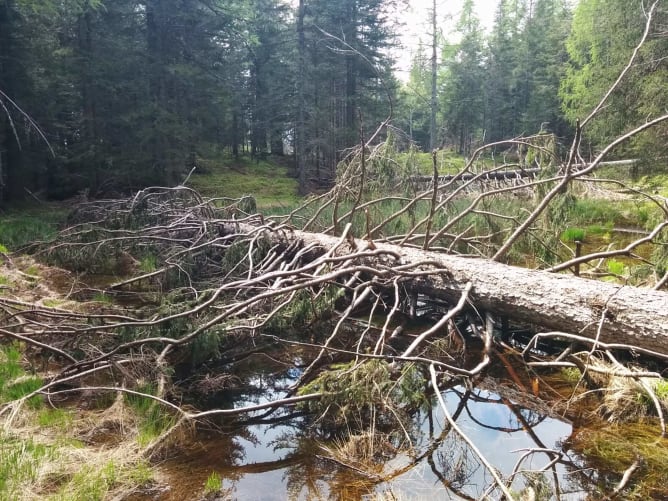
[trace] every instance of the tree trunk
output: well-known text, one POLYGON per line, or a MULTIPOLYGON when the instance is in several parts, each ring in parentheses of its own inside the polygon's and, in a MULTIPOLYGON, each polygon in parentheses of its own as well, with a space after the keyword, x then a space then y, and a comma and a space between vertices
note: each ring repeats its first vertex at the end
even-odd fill
POLYGON ((297 21, 298 47, 298 64, 297 87, 298 114, 295 135, 295 156, 299 191, 303 196, 307 191, 307 185, 305 149, 305 131, 306 127, 305 122, 305 53, 306 49, 304 28, 305 6, 305 0, 300 0, 299 3, 297 21))
POLYGON ((432 5, 432 45, 431 68, 431 89, 430 112, 430 150, 433 151, 436 147, 436 120, 437 98, 437 43, 438 39, 437 34, 437 25, 436 18, 437 14, 436 7, 436 0, 433 0, 432 5))
MULTIPOLYGON (((412 279, 406 288, 433 298, 457 302, 467 282, 472 282, 473 286, 469 299, 476 308, 511 320, 535 325, 538 329, 568 333, 595 339, 600 329, 599 341, 606 343, 622 343, 668 354, 668 293, 664 292, 515 267, 485 259, 462 257, 388 244, 375 243, 376 248, 400 257, 401 264, 426 263, 420 268, 434 273, 412 279)), ((268 232, 267 237, 274 243, 283 242, 287 244, 301 241, 304 245, 315 244, 325 251, 340 243, 340 239, 327 235, 297 231, 287 232, 268 232)), ((387 258, 367 258, 364 263, 370 267, 387 266, 387 258)), ((355 240, 357 248, 362 250, 369 244, 363 240, 355 240)))

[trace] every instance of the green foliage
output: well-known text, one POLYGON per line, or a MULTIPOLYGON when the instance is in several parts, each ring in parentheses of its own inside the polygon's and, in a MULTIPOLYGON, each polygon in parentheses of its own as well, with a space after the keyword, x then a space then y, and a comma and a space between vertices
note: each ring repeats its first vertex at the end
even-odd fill
POLYGON ((447 73, 445 77, 445 88, 443 93, 444 103, 443 107, 446 126, 452 135, 458 153, 463 155, 471 152, 473 142, 480 140, 484 114, 484 94, 483 31, 473 9, 473 0, 465 0, 456 30, 456 35, 460 40, 453 48, 448 47, 444 53, 444 62, 447 66, 447 73))
POLYGON ((399 416, 409 413, 424 404, 426 379, 418 369, 410 364, 403 366, 399 372, 384 360, 371 359, 360 362, 353 361, 334 365, 320 373, 314 380, 300 388, 299 394, 303 395, 316 392, 325 393, 319 400, 304 404, 309 411, 319 415, 335 428, 346 424, 350 426, 355 422, 361 425, 374 414, 380 422, 391 423, 399 416), (394 413, 387 412, 389 405, 394 409, 394 413))
POLYGON ((196 366, 208 360, 215 360, 221 357, 221 353, 220 349, 225 337, 225 329, 221 327, 213 327, 195 337, 191 344, 191 363, 196 366))
MULTIPOLYGON (((613 83, 629 60, 633 50, 640 40, 646 20, 645 12, 640 4, 621 0, 584 0, 579 2, 575 10, 572 28, 567 44, 569 59, 569 64, 560 89, 563 110, 571 123, 588 115, 613 83)), ((600 147, 629 128, 629 124, 641 124, 648 117, 659 115, 666 106, 666 92, 657 92, 658 81, 666 81, 668 66, 662 56, 668 48, 668 41, 663 37, 651 37, 640 52, 633 67, 617 91, 610 96, 605 107, 598 116, 585 130, 587 137, 600 147)), ((626 155, 631 156, 650 152, 656 154, 657 149, 665 151, 665 141, 660 145, 662 132, 654 132, 637 138, 638 144, 644 143, 644 148, 626 155)), ((655 16, 656 28, 665 22, 666 11, 664 6, 660 4, 655 16)))

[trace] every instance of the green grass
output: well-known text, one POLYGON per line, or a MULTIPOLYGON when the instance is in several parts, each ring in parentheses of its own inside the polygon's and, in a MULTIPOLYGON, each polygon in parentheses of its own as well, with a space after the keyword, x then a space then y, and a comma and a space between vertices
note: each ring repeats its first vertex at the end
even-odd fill
POLYGON ((574 242, 578 241, 580 242, 584 241, 586 233, 584 229, 580 228, 570 227, 563 231, 560 237, 562 241, 567 242, 574 242))
POLYGON ((56 234, 59 226, 65 219, 67 211, 58 207, 48 206, 29 206, 25 207, 17 207, 0 213, 0 242, 5 250, 14 251, 34 242, 52 239, 56 234))
POLYGON ((145 273, 150 273, 157 270, 157 265, 158 259, 156 255, 150 254, 143 256, 140 260, 139 269, 145 273))
MULTIPOLYGON (((409 172, 414 172, 425 175, 429 175, 433 174, 433 161, 432 154, 428 152, 409 151, 396 154, 398 164, 403 166, 409 172)), ((455 174, 465 167, 466 163, 465 157, 451 151, 445 150, 439 150, 437 153, 437 167, 440 174, 444 175, 451 174, 455 174)))
POLYGON ((149 483, 153 476, 149 465, 145 462, 141 461, 135 464, 118 464, 113 460, 109 460, 100 467, 85 465, 76 473, 53 495, 45 498, 54 501, 63 501, 75 499, 80 500, 100 501, 107 498, 110 491, 121 485, 132 486, 140 486, 149 483))
POLYGON ((100 291, 101 292, 97 292, 92 296, 91 301, 92 301, 105 304, 112 304, 113 300, 112 296, 109 295, 104 292, 100 291))
MULTIPOLYGON (((0 402, 8 402, 19 399, 39 389, 43 384, 42 379, 38 377, 27 375, 24 370, 21 364, 22 354, 20 346, 17 342, 0 348, 0 402)), ((36 394, 27 401, 30 408, 37 409, 41 407, 42 403, 42 397, 36 394)))
POLYGON ((235 199, 247 195, 252 195, 256 200, 259 208, 293 205, 299 198, 297 194, 298 188, 296 179, 288 176, 288 168, 269 161, 256 161, 242 157, 237 163, 232 159, 222 159, 218 165, 209 166, 206 173, 193 175, 187 184, 207 198, 228 198, 235 199))
POLYGON ((41 463, 49 458, 53 459, 56 450, 47 446, 35 443, 31 440, 21 440, 2 433, 0 437, 0 499, 5 500, 19 499, 23 490, 23 485, 35 480, 41 463))
POLYGON ((222 488, 222 480, 219 474, 214 471, 208 477, 205 483, 204 490, 206 494, 211 494, 219 492, 222 488))
POLYGON ((37 416, 37 422, 41 428, 54 428, 60 430, 65 430, 73 423, 73 413, 66 409, 49 407, 40 410, 37 416))
MULTIPOLYGON (((175 420, 174 416, 168 413, 161 405, 151 398, 130 394, 125 394, 126 401, 132 409, 139 420, 139 431, 137 440, 140 446, 144 447, 149 444, 163 432, 175 424, 175 420)), ((155 390, 150 384, 136 389, 137 391, 151 395, 155 394, 155 390)))

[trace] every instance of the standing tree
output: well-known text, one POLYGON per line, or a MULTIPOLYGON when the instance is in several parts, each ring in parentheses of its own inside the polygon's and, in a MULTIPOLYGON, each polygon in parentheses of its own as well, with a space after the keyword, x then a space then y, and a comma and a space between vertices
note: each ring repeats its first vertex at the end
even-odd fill
POLYGON ((486 137, 490 142, 513 137, 520 132, 522 113, 528 101, 527 77, 529 69, 526 48, 522 38, 527 12, 526 0, 500 0, 492 33, 489 42, 489 53, 487 57, 487 65, 485 125, 487 132, 486 137))
MULTIPOLYGON (((626 2, 619 0, 582 0, 575 9, 572 29, 567 43, 569 63, 560 93, 564 112, 571 123, 583 118, 594 108, 603 93, 610 87, 626 64, 645 28, 642 3, 638 1, 626 2)), ((606 143, 612 138, 623 132, 628 123, 634 123, 667 108, 668 100, 665 90, 665 83, 668 78, 668 39, 665 28, 668 17, 668 11, 665 2, 659 2, 653 25, 649 27, 648 40, 640 49, 637 60, 625 78, 608 99, 605 107, 587 129, 585 135, 595 149, 606 143)), ((666 152, 667 129, 663 125, 635 139, 632 155, 638 155, 644 152, 666 152)))
POLYGON ((393 39, 387 16, 391 6, 379 0, 349 0, 335 3, 322 0, 312 0, 301 5, 297 20, 300 52, 299 62, 305 61, 299 73, 304 79, 299 88, 301 113, 304 119, 296 133, 303 148, 297 152, 303 191, 307 191, 308 185, 330 185, 334 180, 336 167, 346 149, 359 142, 359 118, 361 114, 367 129, 374 127, 387 116, 386 86, 391 80, 391 63, 386 50, 393 39))
POLYGON ((571 15, 568 3, 564 0, 536 0, 533 4, 526 26, 524 39, 529 62, 528 100, 522 118, 522 131, 531 134, 541 131, 549 131, 561 136, 568 135, 568 127, 561 111, 558 94, 560 82, 564 75, 567 56, 565 43, 570 29, 571 15))
POLYGON ((456 28, 456 34, 459 41, 454 47, 448 59, 445 63, 448 68, 448 77, 445 83, 444 107, 445 111, 444 115, 447 128, 456 144, 459 154, 469 154, 474 136, 482 126, 484 101, 483 96, 484 71, 483 64, 483 34, 478 20, 474 12, 472 0, 466 0, 456 28))

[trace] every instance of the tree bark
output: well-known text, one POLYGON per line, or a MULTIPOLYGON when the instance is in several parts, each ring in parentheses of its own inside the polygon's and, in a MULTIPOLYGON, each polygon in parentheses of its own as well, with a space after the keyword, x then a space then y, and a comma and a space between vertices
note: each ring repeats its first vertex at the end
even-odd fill
MULTIPOLYGON (((668 293, 659 291, 516 267, 485 259, 463 257, 389 244, 374 243, 374 247, 400 257, 395 264, 426 263, 420 269, 434 273, 413 278, 406 287, 429 297, 456 302, 468 282, 474 284, 468 298, 476 308, 511 320, 534 325, 540 330, 555 331, 576 334, 606 343, 619 343, 668 354, 668 293)), ((299 240, 305 246, 314 244, 325 252, 340 244, 340 239, 332 236, 295 230, 290 232, 267 232, 266 236, 271 242, 289 244, 299 240)), ((372 267, 380 265, 387 266, 387 258, 366 258, 364 264, 372 267)), ((369 246, 368 241, 355 239, 356 249, 363 249, 369 246)), ((241 230, 252 231, 253 227, 241 225, 241 230)), ((343 246, 350 252, 350 242, 343 246)))

